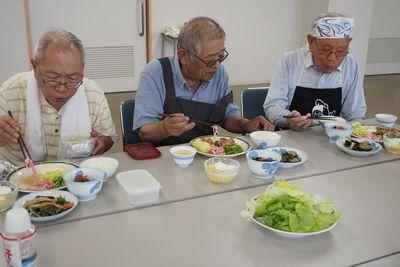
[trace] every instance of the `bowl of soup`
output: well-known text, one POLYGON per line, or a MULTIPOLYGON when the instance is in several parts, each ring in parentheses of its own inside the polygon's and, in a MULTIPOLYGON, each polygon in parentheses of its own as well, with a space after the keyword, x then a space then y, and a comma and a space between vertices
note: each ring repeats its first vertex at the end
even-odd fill
POLYGON ((193 161, 196 153, 197 151, 195 147, 184 145, 179 145, 173 147, 169 150, 175 162, 179 167, 184 168, 188 167, 193 161))

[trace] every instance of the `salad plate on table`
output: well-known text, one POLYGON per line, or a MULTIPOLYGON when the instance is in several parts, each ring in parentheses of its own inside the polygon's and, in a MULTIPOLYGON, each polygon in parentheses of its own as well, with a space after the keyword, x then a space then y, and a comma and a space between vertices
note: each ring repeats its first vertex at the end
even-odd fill
POLYGON ((7 179, 16 183, 20 192, 28 193, 46 190, 51 189, 61 189, 66 188, 63 179, 64 174, 79 167, 73 163, 65 162, 40 162, 35 164, 36 167, 41 176, 39 179, 36 179, 29 168, 25 166, 18 168, 12 172, 8 175, 7 179))
POLYGON ((250 143, 243 139, 236 137, 225 137, 219 136, 215 137, 211 135, 209 136, 204 136, 198 137, 190 141, 190 145, 197 149, 197 153, 207 156, 212 157, 218 157, 229 158, 238 156, 247 153, 251 148, 250 143))
POLYGON ((352 135, 357 138, 362 138, 366 139, 370 141, 383 142, 383 135, 387 133, 392 134, 400 134, 400 130, 399 130, 392 128, 381 126, 366 125, 362 125, 358 122, 353 125, 353 133, 352 135))
POLYGON ((47 191, 36 192, 28 194, 22 197, 15 202, 13 207, 21 207, 27 209, 28 212, 32 221, 37 222, 45 222, 55 220, 67 215, 77 206, 78 202, 78 198, 74 195, 66 191, 56 190, 45 190, 47 191))
POLYGON ((302 191, 298 186, 289 183, 283 180, 280 180, 268 186, 264 193, 256 196, 246 203, 247 208, 241 211, 241 216, 250 220, 260 226, 284 237, 297 238, 317 235, 329 231, 336 226, 340 216, 334 208, 332 202, 317 194, 313 195, 302 191))
POLYGON ((297 166, 303 164, 307 159, 307 154, 304 152, 298 149, 290 147, 272 147, 274 148, 269 148, 266 150, 274 151, 280 153, 282 158, 281 157, 281 162, 279 163, 279 167, 285 168, 289 168, 297 166))

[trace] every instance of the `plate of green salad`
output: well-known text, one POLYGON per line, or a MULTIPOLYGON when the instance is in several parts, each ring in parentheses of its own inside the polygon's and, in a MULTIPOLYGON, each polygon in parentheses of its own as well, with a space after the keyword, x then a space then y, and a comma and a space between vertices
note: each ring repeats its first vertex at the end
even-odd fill
POLYGON ((246 203, 248 208, 241 212, 241 216, 247 218, 262 227, 282 236, 294 238, 303 237, 321 234, 330 230, 335 227, 341 215, 334 209, 332 202, 319 195, 314 195, 301 191, 299 187, 282 180, 280 180, 268 186, 264 193, 256 196, 246 203))
POLYGON ((226 158, 239 156, 244 154, 251 149, 250 143, 243 139, 235 137, 231 137, 213 136, 202 136, 194 139, 190 141, 190 145, 197 149, 197 152, 200 154, 211 157, 221 157, 226 158))

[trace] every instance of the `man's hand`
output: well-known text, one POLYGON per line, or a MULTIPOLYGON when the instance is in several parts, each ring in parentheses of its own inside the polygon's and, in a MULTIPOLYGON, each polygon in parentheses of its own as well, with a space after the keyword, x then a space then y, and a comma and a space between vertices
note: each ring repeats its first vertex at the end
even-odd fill
POLYGON ((160 122, 162 123, 162 127, 166 133, 170 136, 175 136, 175 137, 179 136, 183 133, 188 131, 194 128, 195 127, 195 123, 193 122, 189 122, 189 118, 183 114, 181 113, 175 113, 168 116, 170 117, 166 117, 160 122))
POLYGON ((4 146, 9 144, 13 144, 17 143, 17 139, 21 130, 21 129, 16 121, 9 116, 7 115, 3 115, 1 116, 0 117, 0 146, 4 146))
POLYGON ((305 129, 309 127, 312 121, 310 118, 311 114, 307 114, 306 116, 301 116, 301 115, 298 111, 294 110, 287 115, 292 117, 294 118, 287 118, 287 122, 290 129, 297 131, 300 131, 305 129))
POLYGON ((243 130, 248 133, 250 133, 254 131, 264 130, 267 131, 274 131, 275 127, 274 125, 267 120, 264 116, 260 115, 256 117, 243 123, 242 126, 243 130))
POLYGON ((113 145, 113 141, 110 137, 106 136, 99 135, 99 133, 95 131, 91 131, 91 136, 96 138, 95 145, 91 155, 99 155, 104 153, 109 150, 112 146, 113 145))

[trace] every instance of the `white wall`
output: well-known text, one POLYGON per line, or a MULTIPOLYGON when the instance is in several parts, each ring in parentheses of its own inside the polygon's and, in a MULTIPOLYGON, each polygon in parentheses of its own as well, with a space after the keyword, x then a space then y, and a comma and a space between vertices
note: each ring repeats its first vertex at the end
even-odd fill
POLYGON ((400 6, 400 1, 396 0, 376 0, 374 6, 369 43, 369 47, 366 70, 366 74, 400 73, 400 18, 399 14, 400 6))
POLYGON ((303 1, 293 0, 253 0, 249 1, 237 0, 206 0, 198 1, 176 0, 153 0, 153 55, 156 59, 161 56, 161 38, 160 33, 168 26, 177 26, 196 16, 207 16, 211 17, 221 24, 226 32, 226 47, 230 54, 228 58, 224 63, 230 75, 230 84, 240 84, 269 82, 274 68, 280 56, 285 52, 301 46, 304 42, 300 43, 302 32, 301 34, 302 7, 303 1))
POLYGON ((29 63, 28 54, 26 46, 25 24, 23 4, 23 0, 0 0, 0 34, 1 38, 0 45, 0 84, 16 73, 30 70, 29 69, 29 63))

